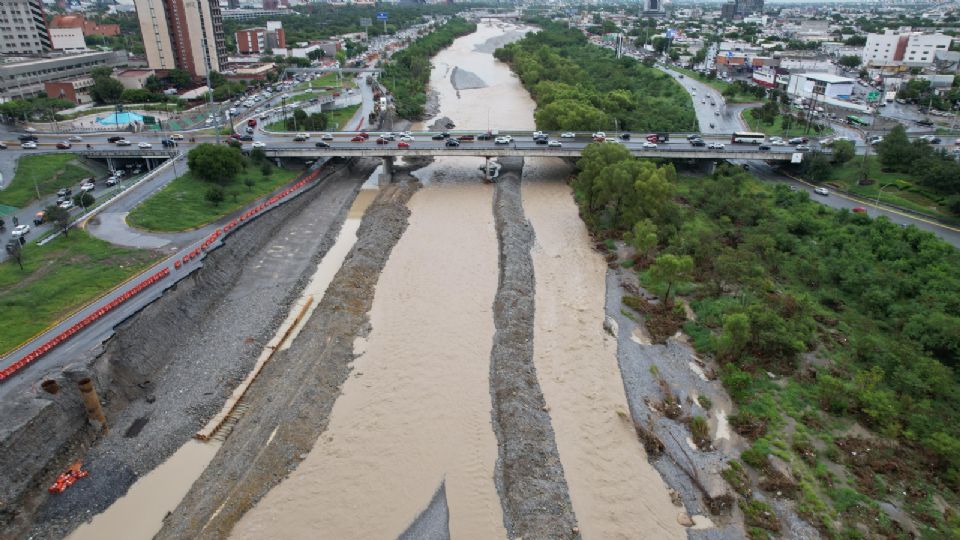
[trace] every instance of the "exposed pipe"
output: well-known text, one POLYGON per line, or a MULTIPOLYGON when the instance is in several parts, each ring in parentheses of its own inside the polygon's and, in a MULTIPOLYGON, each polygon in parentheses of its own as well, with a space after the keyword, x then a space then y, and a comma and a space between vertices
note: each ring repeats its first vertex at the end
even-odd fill
POLYGON ((41 388, 45 391, 49 393, 54 395, 58 393, 60 388, 58 384, 55 380, 51 379, 46 379, 41 384, 41 388))
POLYGON ((85 407, 89 418, 100 423, 104 431, 109 430, 103 413, 99 399, 91 379, 87 377, 80 380, 78 384, 85 407))

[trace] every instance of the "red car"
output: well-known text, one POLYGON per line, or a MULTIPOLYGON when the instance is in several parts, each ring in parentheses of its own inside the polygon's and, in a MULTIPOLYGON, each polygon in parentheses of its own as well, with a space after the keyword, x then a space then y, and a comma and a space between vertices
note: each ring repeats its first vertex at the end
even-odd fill
POLYGON ((358 136, 354 136, 351 140, 351 142, 365 142, 366 140, 366 138, 360 135, 356 135, 358 136))
POLYGON ((410 144, 406 142, 402 141, 400 141, 397 145, 398 148, 409 148, 410 146, 410 144))
POLYGON ((365 131, 361 131, 358 136, 362 137, 364 140, 369 139, 369 134, 365 131))
POLYGON ((474 141, 476 136, 472 135, 462 135, 456 138, 462 142, 467 141, 474 141))
POLYGON ((68 142, 58 142, 56 146, 56 148, 61 149, 70 149, 72 145, 68 142))
POLYGON ((861 213, 865 214, 867 211, 865 207, 860 206, 850 209, 854 213, 861 213))
POLYGON ((231 139, 240 139, 241 137, 240 135, 236 133, 232 133, 229 137, 231 139))
POLYGON ((255 127, 257 124, 257 120, 253 118, 249 118, 247 122, 247 126, 251 127, 255 127))
POLYGON ((388 143, 389 141, 386 139, 382 137, 378 137, 376 140, 376 144, 380 145, 384 145, 388 143))

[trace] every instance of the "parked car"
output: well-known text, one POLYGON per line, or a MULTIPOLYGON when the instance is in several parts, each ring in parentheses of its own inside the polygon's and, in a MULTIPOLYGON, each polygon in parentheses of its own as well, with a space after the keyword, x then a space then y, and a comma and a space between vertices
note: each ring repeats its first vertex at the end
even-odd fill
POLYGON ((13 228, 11 232, 11 237, 18 238, 26 235, 30 230, 30 226, 26 224, 20 224, 13 228))
POLYGON ((819 195, 825 196, 829 195, 829 191, 826 188, 822 187, 818 187, 814 189, 814 192, 819 195))
POLYGON ((68 196, 72 194, 72 189, 69 187, 64 187, 57 191, 57 193, 56 193, 58 197, 64 197, 68 196))
POLYGON ((109 186, 113 186, 118 184, 120 182, 120 178, 114 176, 110 176, 105 182, 105 185, 109 186))
POLYGON ((93 183, 87 183, 80 186, 80 191, 85 193, 91 191, 95 190, 95 184, 93 183))

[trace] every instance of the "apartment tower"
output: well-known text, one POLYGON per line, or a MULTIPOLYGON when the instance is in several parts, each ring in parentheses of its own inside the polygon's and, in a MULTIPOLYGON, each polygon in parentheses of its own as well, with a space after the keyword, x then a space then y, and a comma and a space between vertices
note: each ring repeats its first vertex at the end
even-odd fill
POLYGON ((0 54, 19 55, 38 55, 50 51, 52 47, 51 37, 47 27, 42 0, 6 0, 0 3, 0 54))
POLYGON ((226 60, 226 53, 220 8, 218 0, 134 0, 136 7, 149 67, 153 69, 164 70, 179 68, 189 72, 196 78, 206 77, 208 62, 210 70, 221 71, 221 61, 226 60))

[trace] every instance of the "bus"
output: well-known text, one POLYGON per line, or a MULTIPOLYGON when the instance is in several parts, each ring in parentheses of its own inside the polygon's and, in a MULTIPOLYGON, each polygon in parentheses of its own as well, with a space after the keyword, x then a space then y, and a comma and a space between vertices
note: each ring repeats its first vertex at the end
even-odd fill
POLYGON ((732 143, 761 144, 763 143, 766 137, 764 133, 746 132, 733 132, 731 139, 732 143))
POLYGON ((857 116, 853 115, 850 115, 846 117, 847 122, 852 125, 867 126, 870 124, 866 121, 857 116))

